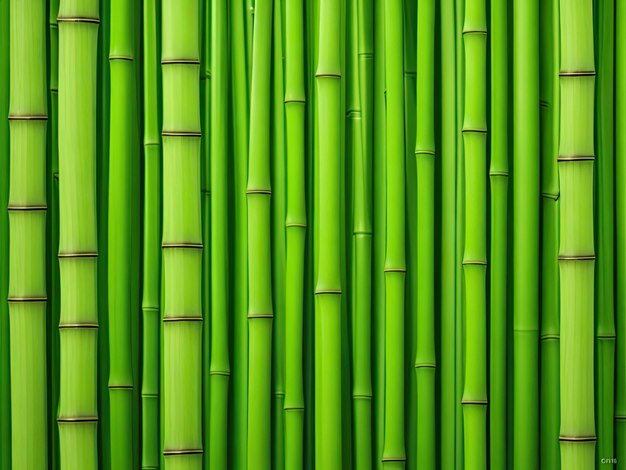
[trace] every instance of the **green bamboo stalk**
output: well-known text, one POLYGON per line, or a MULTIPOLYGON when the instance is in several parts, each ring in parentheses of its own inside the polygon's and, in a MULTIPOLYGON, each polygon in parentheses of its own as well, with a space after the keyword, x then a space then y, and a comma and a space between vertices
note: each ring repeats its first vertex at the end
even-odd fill
POLYGON ((455 296, 451 294, 456 291, 455 266, 455 182, 456 177, 455 102, 456 91, 455 80, 455 36, 454 23, 449 20, 454 14, 454 0, 442 0, 440 17, 441 39, 441 170, 441 233, 441 389, 441 467, 452 469, 456 468, 455 436, 456 432, 455 413, 456 409, 455 388, 455 296))
MULTIPOLYGON (((9 179, 9 125, 8 121, 9 109, 9 65, 10 57, 9 50, 10 12, 9 8, 10 0, 0 0, 0 207, 4 208, 8 207, 9 179)), ((0 468, 11 468, 11 407, 9 315, 7 302, 3 301, 0 304, 0 468)), ((3 209, 0 213, 0 298, 4 299, 8 298, 9 266, 9 231, 8 212, 3 209)))
POLYGON ((234 250, 233 287, 233 389, 232 436, 232 465, 235 470, 246 469, 247 453, 247 408, 248 372, 248 321, 247 317, 248 301, 247 228, 247 213, 246 190, 248 170, 248 142, 249 136, 248 93, 249 89, 246 68, 245 17, 243 1, 230 2, 230 31, 232 79, 232 102, 234 171, 234 250))
POLYGON ((47 210, 46 183, 47 86, 46 73, 46 27, 46 4, 41 1, 14 1, 10 2, 10 93, 9 116, 10 139, 9 238, 9 283, 8 294, 10 329, 11 415, 12 468, 46 469, 48 464, 47 437, 46 305, 46 214, 47 210))
POLYGON ((372 452, 372 428, 371 417, 372 411, 371 358, 370 344, 371 338, 371 255, 372 248, 371 183, 371 160, 367 152, 371 147, 367 139, 362 101, 368 99, 368 90, 361 85, 361 73, 368 73, 368 65, 359 62, 369 59, 367 55, 362 59, 360 54, 369 54, 371 60, 371 41, 361 36, 367 33, 362 29, 367 21, 371 21, 371 11, 361 11, 371 6, 366 6, 364 1, 350 0, 348 16, 349 20, 348 95, 348 120, 350 132, 350 140, 347 144, 351 152, 352 194, 351 255, 350 271, 352 296, 351 303, 351 320, 352 342, 351 348, 352 366, 352 393, 353 456, 354 468, 358 469, 371 468, 372 452))
POLYGON ((318 56, 315 77, 317 100, 317 145, 315 160, 315 188, 316 214, 314 238, 315 266, 315 464, 317 469, 340 468, 342 464, 341 363, 341 320, 342 292, 340 263, 342 230, 340 226, 341 215, 340 188, 341 162, 341 88, 340 25, 343 2, 320 0, 318 23, 318 56))
POLYGON ((387 150, 387 193, 386 250, 384 271, 385 285, 385 430, 383 449, 383 468, 404 468, 406 459, 404 436, 404 328, 404 306, 406 267, 405 252, 404 133, 403 60, 403 44, 402 2, 398 0, 387 0, 385 4, 385 68, 387 117, 386 122, 387 150))
POLYGON ((248 438, 248 468, 270 469, 271 463, 271 358, 273 312, 271 280, 270 220, 270 142, 269 135, 270 103, 269 99, 273 0, 259 0, 255 6, 251 88, 250 95, 250 137, 249 144, 247 196, 248 220, 248 405, 249 412, 247 426, 248 438))
POLYGON ((111 0, 110 44, 109 55, 111 85, 110 98, 110 139, 108 209, 108 289, 110 362, 109 377, 111 462, 113 468, 131 468, 133 464, 133 451, 132 447, 133 383, 131 324, 133 306, 131 302, 131 268, 132 204, 132 168, 135 157, 136 113, 134 46, 134 12, 132 3, 122 0, 111 0))
MULTIPOLYGON (((616 376, 615 399, 615 452, 614 456, 617 461, 617 470, 626 470, 626 132, 615 132, 615 220, 616 236, 615 241, 616 263, 616 337, 616 376)), ((626 77, 626 4, 620 1, 615 3, 615 84, 625 83, 626 77)), ((615 129, 623 129, 626 124, 626 89, 622 86, 616 86, 615 91, 615 129)))
POLYGON ((201 146, 199 84, 200 61, 199 2, 195 0, 162 2, 162 52, 161 56, 163 85, 163 266, 164 272, 163 353, 163 451, 166 469, 198 469, 202 467, 202 310, 201 287, 202 245, 200 159, 201 146))
POLYGON ((542 213, 541 294, 541 368, 540 451, 542 468, 560 468, 559 429, 560 416, 559 353, 560 345, 558 247, 558 207, 559 189, 557 160, 558 148, 558 134, 559 90, 558 75, 559 41, 558 10, 559 0, 541 2, 540 19, 540 48, 543 52, 540 57, 541 131, 541 179, 542 213))
POLYGON ((431 0, 418 2, 417 19, 417 95, 416 107, 418 111, 415 148, 417 180, 417 277, 416 281, 417 309, 417 347, 415 359, 415 369, 417 388, 417 464, 419 468, 432 469, 436 468, 435 421, 436 396, 435 389, 436 359, 435 354, 435 288, 434 283, 435 255, 435 126, 434 105, 435 57, 435 2, 431 0))
POLYGON ((595 298, 596 318, 595 332, 596 340, 595 387, 598 443, 596 447, 596 462, 614 457, 614 424, 615 351, 614 256, 613 238, 614 234, 614 69, 614 21, 615 7, 612 1, 595 2, 596 12, 594 16, 597 22, 596 33, 598 77, 596 83, 596 153, 598 157, 595 190, 597 221, 596 231, 597 267, 595 274, 595 287, 597 294, 595 298))
POLYGON ((158 55, 158 43, 157 22, 158 2, 146 0, 143 4, 143 75, 144 135, 144 201, 143 262, 143 296, 142 300, 143 328, 142 403, 142 454, 141 464, 143 469, 159 468, 160 458, 159 419, 159 362, 161 257, 160 241, 161 225, 161 142, 159 130, 158 55))
POLYGON ((227 468, 228 392, 230 377, 228 330, 229 311, 228 254, 228 161, 229 157, 228 138, 228 92, 229 80, 228 65, 227 2, 216 0, 212 2, 211 31, 211 69, 214 74, 211 79, 210 174, 211 200, 211 270, 210 274, 211 290, 211 349, 209 370, 210 376, 210 395, 209 414, 210 418, 209 439, 209 464, 211 468, 227 468))
POLYGON ((593 209, 594 145, 594 92, 595 80, 592 1, 584 0, 560 0, 560 132, 558 162, 560 189, 560 227, 559 260, 561 303, 560 379, 561 383, 561 416, 560 439, 562 468, 574 469, 593 468, 595 463, 594 380, 594 271, 595 267, 593 209))
POLYGON ((513 112, 515 117, 513 129, 514 146, 513 150, 514 172, 513 195, 513 328, 514 333, 513 382, 514 395, 513 410, 513 462, 516 469, 535 468, 538 464, 538 433, 539 429, 538 386, 539 373, 538 366, 538 300, 539 193, 539 78, 537 59, 539 54, 538 5, 537 0, 514 0, 513 5, 513 112))
POLYGON ((98 239, 96 205, 96 70, 99 13, 97 0, 76 2, 61 0, 59 10, 59 123, 59 172, 60 228, 59 251, 61 309, 60 318, 60 391, 58 413, 60 455, 61 469, 89 469, 98 467, 97 425, 98 421, 97 372, 97 329, 98 325, 97 304, 97 272, 98 239))
POLYGON ((490 285, 489 388, 489 460, 491 468, 505 468, 507 459, 507 421, 506 417, 507 389, 507 359, 506 348, 507 326, 507 258, 508 240, 507 235, 509 167, 508 162, 509 147, 508 130, 508 27, 507 23, 508 7, 506 1, 501 0, 492 2, 490 23, 491 35, 491 155, 489 171, 491 194, 491 218, 490 285))
POLYGON ((285 229, 286 235, 285 308, 285 396, 284 402, 285 418, 285 439, 284 443, 286 468, 296 470, 303 467, 304 459, 304 443, 303 428, 304 424, 303 355, 303 295, 305 262, 306 214, 305 175, 305 111, 306 101, 304 75, 304 5, 302 0, 287 0, 285 4, 285 92, 284 96, 287 164, 285 229))

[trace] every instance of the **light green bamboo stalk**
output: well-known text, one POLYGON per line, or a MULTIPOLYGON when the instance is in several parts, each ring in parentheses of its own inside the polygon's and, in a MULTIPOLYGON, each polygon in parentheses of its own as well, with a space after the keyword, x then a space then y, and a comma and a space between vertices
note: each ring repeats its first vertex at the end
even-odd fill
POLYGON ((227 468, 228 391, 230 378, 230 370, 228 333, 229 310, 228 255, 228 161, 229 157, 228 138, 228 87, 229 83, 227 25, 227 3, 220 0, 214 0, 212 4, 211 29, 211 69, 214 74, 211 80, 210 172, 211 202, 211 321, 210 397, 209 414, 210 420, 208 461, 211 468, 227 468))
POLYGON ((543 52, 540 57, 541 101, 541 124, 542 128, 541 143, 542 160, 541 165, 541 189, 543 213, 541 284, 541 396, 540 422, 541 462, 542 468, 560 468, 559 429, 560 415, 559 354, 560 326, 559 322, 558 231, 559 189, 557 159, 559 132, 558 124, 559 100, 558 65, 559 51, 558 0, 541 3, 540 18, 540 50, 543 52))
POLYGON ((79 1, 61 0, 59 10, 59 110, 59 174, 60 228, 59 251, 61 311, 60 316, 60 391, 58 413, 60 456, 61 469, 89 469, 98 467, 97 431, 98 415, 97 380, 97 329, 98 325, 97 306, 97 258, 98 254, 96 200, 96 121, 97 49, 99 14, 97 0, 79 1))
POLYGON ((304 440, 303 431, 304 421, 303 358, 303 297, 305 258, 306 216, 305 179, 305 113, 306 99, 304 85, 304 5, 302 0, 287 0, 285 4, 285 92, 284 97, 286 136, 287 175, 286 186, 286 215, 285 222, 286 244, 285 301, 285 397, 284 403, 285 417, 285 439, 284 443, 286 468, 296 470, 303 467, 304 459, 304 440))
POLYGON ((163 231, 162 238, 164 279, 163 348, 162 354, 164 379, 163 402, 163 451, 166 469, 200 469, 202 465, 202 301, 201 290, 202 244, 200 165, 201 146, 199 84, 200 61, 199 4, 197 0, 162 2, 162 52, 161 56, 163 83, 163 231))
POLYGON ((387 116, 386 120, 387 150, 387 185, 385 278, 385 432, 383 450, 383 468, 404 468, 406 459, 404 436, 404 303, 406 270, 405 249, 405 229, 404 126, 403 69, 403 46, 402 2, 398 0, 387 0, 385 6, 385 67, 387 116))
POLYGON ((508 6, 505 0, 491 2, 491 17, 490 21, 491 37, 491 154, 489 171, 491 194, 491 221, 490 286, 489 387, 489 446, 490 452, 489 461, 492 468, 505 468, 507 459, 507 350, 506 346, 507 330, 507 252, 508 246, 507 229, 508 207, 509 152, 508 125, 510 121, 508 115, 508 6))
POLYGON ((134 146, 136 142, 136 113, 134 43, 134 12, 132 3, 124 0, 112 0, 109 59, 111 83, 110 100, 110 139, 108 207, 108 297, 110 360, 109 381, 111 457, 112 468, 129 468, 133 467, 132 430, 133 398, 133 382, 131 324, 133 306, 131 302, 131 266, 132 206, 130 202, 132 193, 132 167, 136 154, 134 146))
POLYGON ((316 210, 314 240, 315 266, 315 464, 317 469, 340 468, 342 464, 341 363, 341 336, 342 292, 340 263, 342 230, 340 226, 341 213, 340 186, 341 165, 340 161, 342 112, 340 106, 341 92, 340 26, 343 1, 320 0, 317 26, 318 44, 318 56, 315 77, 317 100, 317 147, 315 157, 315 199, 314 206, 316 210))
POLYGON ((558 162, 560 189, 560 227, 559 260, 561 303, 560 379, 561 383, 561 418, 560 439, 562 468, 573 469, 593 468, 595 463, 594 380, 594 270, 595 266, 593 188, 594 162, 594 91, 595 79, 592 2, 587 0, 560 0, 560 132, 558 162))
POLYGON ((269 99, 273 0, 258 0, 255 6, 251 88, 250 95, 250 137, 249 144, 247 196, 248 218, 248 326, 249 333, 248 348, 248 419, 247 426, 248 438, 248 468, 270 469, 271 463, 271 358, 273 312, 271 280, 270 215, 270 142, 269 135, 270 103, 269 99))
MULTIPOLYGON (((597 416, 597 430, 596 463, 614 456, 614 423, 615 355, 615 340, 614 265, 614 106, 614 25, 615 6, 612 1, 595 2, 596 35, 594 39, 597 46, 598 77, 596 83, 597 102, 596 109, 596 151, 598 159, 594 194, 596 202, 597 218, 596 234, 597 238, 597 268, 595 272, 595 288, 597 293, 595 297, 596 319, 595 329, 596 343, 596 359, 595 392, 597 416)), ((617 82, 618 87, 623 85, 617 82)))
POLYGON ((161 225, 161 142, 159 130, 158 53, 157 22, 158 1, 144 1, 143 6, 143 72, 144 136, 144 202, 143 261, 143 297, 142 301, 143 323, 142 405, 142 469, 158 468, 160 460, 159 417, 159 362, 161 255, 160 243, 161 225))
POLYGON ((14 1, 10 2, 10 93, 9 116, 10 139, 9 222, 9 284, 8 293, 10 328, 11 408, 12 469, 46 469, 48 464, 47 439, 46 295, 46 148, 47 114, 46 58, 46 11, 45 1, 14 1))
POLYGON ((435 2, 430 0, 418 2, 417 21, 417 96, 416 106, 418 114, 415 148, 417 179, 417 281, 416 289, 417 302, 417 347, 415 361, 415 370, 417 386, 417 464, 419 468, 432 469, 436 468, 436 418, 435 414, 436 404, 435 379, 436 369, 435 344, 435 287, 434 283, 435 257, 435 119, 434 90, 435 76, 435 2))
POLYGON ((538 366, 538 300, 539 196, 539 77, 537 59, 539 55, 538 0, 514 0, 513 5, 514 32, 513 37, 513 114, 516 118, 513 127, 513 159, 514 165, 513 202, 513 351, 513 387, 514 391, 513 414, 513 462, 516 470, 535 468, 538 464, 538 433, 539 429, 538 386, 539 371, 538 366))

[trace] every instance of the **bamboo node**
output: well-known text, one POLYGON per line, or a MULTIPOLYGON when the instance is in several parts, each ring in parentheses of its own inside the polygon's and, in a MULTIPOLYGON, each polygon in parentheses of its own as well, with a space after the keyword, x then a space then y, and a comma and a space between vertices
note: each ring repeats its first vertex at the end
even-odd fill
POLYGON ((182 65, 186 64, 189 65, 200 65, 200 61, 199 59, 189 58, 180 58, 178 59, 162 59, 161 62, 162 65, 177 65, 175 64, 182 65))
POLYGON ((317 295, 342 295, 342 290, 340 289, 318 289, 320 290, 315 290, 314 294, 317 295))
POLYGON ((246 192, 247 195, 259 194, 264 195, 271 195, 271 189, 247 189, 246 192))
POLYGON ((507 177, 509 176, 509 172, 504 170, 492 170, 489 172, 489 176, 500 177, 507 177))
POLYGON ((395 457, 391 456, 393 457, 384 457, 380 460, 383 462, 404 462, 406 461, 406 457, 395 457))
POLYGON ((435 156, 436 154, 434 150, 415 150, 415 155, 428 155, 435 156))
POLYGON ((248 314, 247 317, 249 319, 256 319, 254 318, 261 319, 273 319, 274 315, 271 313, 269 314, 248 314))
POLYGON ((209 375, 213 375, 230 377, 231 374, 230 371, 211 371, 210 369, 209 374, 209 375))
POLYGON ((434 363, 416 363, 415 366, 416 370, 418 368, 429 368, 434 369, 436 368, 436 364, 434 363))
POLYGON ((307 228, 307 224, 306 223, 302 223, 290 222, 292 223, 287 223, 285 226, 286 228, 290 227, 294 227, 307 228))
POLYGON ((184 455, 188 455, 203 454, 203 449, 199 449, 195 448, 197 449, 164 449, 163 451, 163 455, 165 456, 184 455))
POLYGON ((8 118, 9 121, 44 121, 48 120, 48 116, 45 114, 38 115, 34 114, 32 115, 9 115, 8 118))
POLYGON ((461 402, 462 405, 471 405, 486 406, 488 405, 488 401, 486 400, 477 400, 467 399, 463 399, 461 402))
POLYGON ((323 73, 316 73, 315 78, 336 78, 340 79, 341 78, 341 74, 339 73, 325 73, 321 72, 323 73))
POLYGON ((593 442, 597 441, 597 437, 595 436, 566 436, 560 435, 558 439, 562 442, 593 442))
POLYGON ((161 134, 163 135, 161 136, 180 137, 201 137, 203 132, 199 131, 171 131, 163 130, 161 134))
POLYGON ((304 406, 286 406, 282 409, 285 411, 303 411, 305 410, 304 406))
POLYGON ((108 389, 111 390, 132 390, 134 389, 133 385, 108 385, 108 389))
POLYGON ((46 296, 28 297, 15 297, 11 296, 6 300, 10 303, 22 303, 20 302, 29 303, 36 303, 45 302, 48 300, 46 296))
POLYGON ((489 131, 485 128, 463 128, 462 131, 462 133, 472 133, 485 134, 489 131))
POLYGON ((72 423, 76 424, 85 423, 98 423, 98 416, 88 416, 66 417, 57 417, 57 421, 59 424, 66 423, 72 423))
POLYGON ((462 34, 465 35, 472 35, 470 34, 479 35, 487 35, 487 30, 483 29, 467 29, 469 30, 464 30, 462 34))
POLYGON ((558 334, 544 334, 546 335, 541 335, 540 339, 543 341, 544 340, 560 340, 560 335, 558 334))
POLYGON ((59 252, 57 257, 61 259, 66 258, 97 258, 98 256, 98 252, 59 252))
POLYGON ((372 400, 372 395, 360 394, 353 394, 352 397, 353 399, 368 400, 372 400))
POLYGON ((162 320, 164 322, 202 322, 204 317, 200 316, 180 316, 172 317, 164 316, 162 320))
POLYGON ((540 107, 545 108, 549 108, 550 106, 549 102, 545 100, 540 100, 540 107))
POLYGON ((285 104, 292 103, 297 103, 306 104, 306 100, 301 98, 285 98, 284 101, 285 104))
POLYGON ((616 415, 615 418, 615 420, 622 421, 626 421, 626 415, 616 415))
POLYGON ((115 60, 134 61, 134 57, 129 55, 111 55, 110 53, 109 58, 109 60, 115 60))
POLYGON ((162 249, 182 248, 199 249, 203 249, 203 243, 183 242, 176 243, 172 242, 162 242, 162 249))
POLYGON ((359 52, 358 55, 359 57, 368 58, 374 58, 374 53, 372 52, 359 52))
POLYGON ((592 261, 596 259, 596 258, 595 254, 590 254, 586 255, 559 255, 558 258, 559 261, 592 261))
POLYGON ((86 323, 60 323, 58 326, 59 329, 98 329, 99 327, 98 323, 90 323, 84 322, 86 323))
POLYGON ((594 161, 596 156, 592 155, 573 155, 567 156, 563 155, 563 156, 559 155, 557 159, 558 162, 567 162, 588 161, 594 161))
POLYGON ((560 71, 559 74, 560 77, 594 77, 597 73, 593 70, 588 70, 586 71, 560 71))
POLYGON ((9 212, 16 211, 14 212, 25 211, 47 211, 47 207, 48 206, 44 205, 20 206, 10 205, 7 208, 9 212))
POLYGON ((485 260, 463 260, 462 265, 472 265, 485 266, 487 265, 487 261, 485 260))
POLYGON ((543 198, 550 199, 556 201, 559 199, 559 195, 557 194, 553 194, 545 192, 542 192, 541 195, 543 198))
POLYGON ((57 23, 61 23, 65 22, 72 23, 82 23, 97 24, 101 23, 99 18, 89 17, 57 17, 57 23))
POLYGON ((402 267, 390 267, 388 268, 384 268, 384 273, 406 273, 407 271, 407 269, 402 267))

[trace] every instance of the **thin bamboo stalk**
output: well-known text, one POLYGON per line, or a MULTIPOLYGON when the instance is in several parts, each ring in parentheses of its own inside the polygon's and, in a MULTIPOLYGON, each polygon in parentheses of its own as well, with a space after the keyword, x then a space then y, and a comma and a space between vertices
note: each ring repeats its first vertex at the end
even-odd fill
POLYGON ((509 167, 508 162, 509 149, 508 128, 509 123, 508 112, 508 29, 507 24, 508 6, 506 1, 501 0, 492 2, 490 23, 491 35, 490 47, 491 57, 491 155, 489 172, 491 195, 491 218, 490 285, 489 388, 489 460, 491 468, 505 468, 507 459, 507 421, 506 417, 507 389, 507 360, 506 347, 507 325, 507 256, 508 242, 507 235, 509 167))
POLYGON ((162 2, 162 52, 161 56, 163 83, 163 231, 162 237, 164 282, 163 343, 162 357, 164 378, 163 403, 163 451, 166 469, 200 469, 202 465, 203 442, 202 437, 202 303, 201 289, 202 247, 200 161, 201 149, 199 84, 200 66, 199 2, 194 0, 162 2))
POLYGON ((210 446, 208 459, 210 468, 227 468, 228 392, 230 375, 228 331, 229 294, 228 271, 229 256, 228 247, 229 226, 228 219, 228 161, 229 157, 228 136, 228 88, 229 84, 228 55, 227 6, 226 2, 216 0, 212 2, 211 31, 211 70, 213 74, 211 78, 210 159, 211 216, 211 266, 210 279, 211 283, 210 372, 210 398, 209 413, 210 419, 209 440, 210 446))
POLYGON ((596 141, 597 167, 594 197, 596 201, 597 221, 596 232, 597 268, 595 272, 595 287, 597 294, 595 298, 596 320, 595 329, 596 357, 595 392, 597 416, 597 432, 596 461, 614 456, 614 428, 615 350, 616 334, 615 330, 614 257, 614 113, 614 23, 615 7, 612 1, 594 2, 596 9, 594 17, 596 19, 595 36, 598 77, 596 83, 596 141))
POLYGON ((158 55, 158 2, 146 0, 143 4, 143 85, 144 125, 144 181, 143 268, 143 296, 142 301, 143 325, 142 404, 142 454, 141 464, 143 469, 158 468, 160 459, 159 418, 159 392, 160 362, 159 358, 160 314, 161 252, 160 245, 161 223, 161 143, 159 128, 158 55))
POLYGON ((248 468, 270 469, 271 463, 271 356, 273 312, 271 278, 270 215, 270 141, 269 137, 270 103, 269 99, 273 0, 259 0, 255 6, 251 88, 250 95, 250 114, 251 118, 249 147, 247 195, 248 221, 248 408, 247 436, 248 446, 248 468))
POLYGON ((46 182, 47 89, 46 84, 46 54, 41 52, 46 49, 46 2, 34 1, 12 1, 10 5, 10 93, 9 116, 10 141, 9 220, 9 283, 8 294, 10 329, 11 405, 11 448, 12 468, 44 469, 48 467, 47 435, 46 298, 46 215, 47 209, 46 182), (21 37, 27 31, 28 37, 21 37))
MULTIPOLYGON (((0 207, 4 208, 8 207, 9 181, 9 125, 8 121, 9 109, 9 66, 10 56, 9 52, 10 12, 9 8, 10 0, 0 0, 0 207)), ((11 468, 11 422, 10 347, 8 303, 3 301, 0 304, 0 468, 11 468)), ((8 298, 9 266, 9 231, 8 212, 3 209, 0 213, 0 295, 2 299, 8 298)))
POLYGON ((513 349, 513 386, 515 398, 513 404, 513 462, 516 469, 535 468, 538 464, 539 455, 538 448, 539 413, 538 404, 538 320, 538 300, 539 194, 539 94, 539 74, 536 60, 539 54, 538 4, 536 0, 514 0, 513 5, 513 112, 515 117, 513 129, 513 160, 514 164, 513 201, 513 349))
POLYGON ((561 390, 561 415, 560 440, 562 468, 575 469, 592 468, 595 464, 594 379, 594 271, 595 267, 593 187, 594 169, 594 97, 595 79, 592 2, 584 0, 560 0, 560 131, 558 161, 560 189, 560 211, 559 257, 561 308, 560 374, 561 390))
POLYGON ((559 53, 558 0, 541 3, 540 20, 540 47, 542 51, 540 68, 541 120, 541 191, 543 212, 542 216, 541 291, 541 400, 540 418, 541 466, 547 468, 560 468, 559 429, 560 416, 559 352, 560 329, 559 318, 558 223, 558 206, 559 190, 557 161, 558 147, 558 123, 559 101, 558 64, 559 53))
POLYGON ((340 468, 342 464, 341 361, 342 342, 341 337, 342 292, 340 263, 342 230, 340 226, 341 214, 340 188, 341 168, 341 87, 340 26, 343 3, 330 0, 320 0, 317 28, 319 54, 315 74, 317 100, 317 147, 315 157, 315 203, 316 211, 314 227, 315 277, 315 464, 317 469, 340 468))
POLYGON ((136 113, 134 46, 134 12, 132 3, 121 0, 111 0, 110 44, 109 55, 111 86, 110 97, 110 140, 108 206, 108 288, 110 361, 109 378, 111 464, 113 468, 131 468, 133 464, 133 451, 132 447, 133 383, 131 324, 133 306, 131 302, 132 275, 131 271, 132 205, 132 166, 136 155, 134 145, 136 141, 136 113))
POLYGON ((435 379, 436 373, 435 338, 435 286, 434 282, 435 264, 435 114, 435 2, 430 0, 418 2, 417 19, 417 95, 416 107, 418 111, 415 150, 417 181, 417 277, 416 281, 417 309, 417 347, 415 359, 415 369, 417 388, 417 464, 419 468, 432 469, 436 468, 436 418, 435 414, 436 404, 435 379))

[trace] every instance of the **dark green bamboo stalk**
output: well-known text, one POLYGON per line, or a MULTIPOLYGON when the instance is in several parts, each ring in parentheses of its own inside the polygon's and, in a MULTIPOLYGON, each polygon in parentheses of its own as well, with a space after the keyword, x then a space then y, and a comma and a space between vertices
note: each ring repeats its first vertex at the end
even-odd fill
POLYGON ((508 242, 507 233, 509 164, 508 111, 508 6, 505 0, 491 2, 491 17, 490 21, 491 37, 491 155, 489 171, 491 198, 490 298, 489 375, 489 446, 490 452, 489 461, 492 468, 505 468, 507 459, 507 354, 506 350, 507 324, 507 256, 508 242))
POLYGON ((160 304, 161 261, 160 237, 161 231, 161 142, 159 130, 158 53, 157 15, 158 3, 154 1, 144 1, 143 6, 143 72, 144 136, 144 211, 143 252, 143 297, 142 301, 143 327, 142 405, 142 469, 158 468, 160 460, 159 415, 159 370, 160 304))
POLYGON ((538 312, 539 202, 539 80, 537 61, 539 55, 538 0, 513 0, 513 113, 515 117, 513 129, 513 159, 514 165, 513 204, 513 336, 513 383, 514 394, 513 411, 513 462, 516 470, 535 468, 538 464, 538 433, 539 429, 538 386, 539 371, 538 366, 538 312))
POLYGON ((200 61, 199 4, 197 0, 162 2, 162 52, 161 56, 163 83, 163 267, 164 271, 163 356, 163 451, 166 469, 200 469, 202 465, 202 298, 201 294, 202 244, 200 165, 201 146, 199 84, 200 61))
POLYGON ((383 450, 383 468, 404 468, 406 458, 404 436, 404 321, 405 279, 406 275, 405 242, 404 113, 403 80, 403 29, 402 2, 398 0, 387 0, 385 6, 385 67, 387 116, 386 120, 387 152, 386 172, 387 186, 386 210, 387 214, 386 227, 385 284, 385 432, 383 450))
POLYGON ((131 265, 132 209, 132 171, 133 161, 136 157, 136 113, 134 46, 134 9, 132 3, 124 0, 112 0, 109 59, 111 83, 110 100, 110 139, 108 207, 108 288, 110 363, 109 380, 111 457, 112 468, 131 468, 133 464, 132 436, 133 392, 132 344, 131 336, 133 308, 131 301, 131 265))
POLYGON ((10 326, 11 416, 12 468, 44 469, 48 467, 47 438, 46 297, 46 157, 47 103, 46 54, 46 7, 45 2, 36 0, 28 1, 13 0, 10 5, 10 94, 9 117, 10 138, 9 223, 9 280, 8 297, 10 326))
POLYGON ((594 95, 595 79, 592 2, 587 0, 560 0, 560 128, 558 162, 560 189, 560 229, 559 258, 561 305, 560 378, 561 392, 561 415, 560 440, 562 468, 573 469, 593 468, 595 464, 594 380, 594 270, 595 266, 593 185, 594 173, 594 95))
POLYGON ((269 135, 270 103, 269 99, 273 0, 258 0, 255 6, 251 88, 250 95, 250 137, 249 144, 247 196, 248 218, 248 325, 249 334, 248 347, 248 419, 247 426, 248 438, 248 468, 270 469, 271 463, 271 358, 273 312, 271 278, 270 217, 270 142, 269 135))
POLYGON ((96 71, 99 13, 97 0, 72 1, 61 0, 59 10, 59 122, 64 124, 59 126, 59 181, 60 219, 59 260, 61 284, 60 331, 60 391, 58 413, 60 456, 61 469, 89 469, 98 467, 97 432, 98 415, 97 382, 97 329, 98 325, 97 304, 97 273, 98 239, 96 205, 96 71))
POLYGON ((318 34, 318 56, 315 77, 317 100, 317 146, 315 157, 315 187, 316 229, 314 234, 315 272, 315 464, 317 469, 340 468, 342 464, 341 361, 341 338, 342 292, 340 263, 342 230, 340 226, 341 212, 340 194, 341 154, 341 84, 340 29, 342 2, 330 0, 319 0, 318 34))
MULTIPOLYGON (((594 196, 596 201, 597 219, 596 233, 597 267, 595 274, 595 287, 597 294, 595 298, 596 319, 595 330, 596 339, 595 343, 596 359, 595 389, 598 443, 596 447, 596 462, 614 457, 614 427, 615 347, 614 258, 614 117, 614 25, 615 6, 612 1, 595 2, 596 12, 594 16, 597 22, 595 39, 597 46, 596 52, 598 77, 596 83, 596 141, 597 167, 594 196)), ((616 86, 624 86, 618 82, 616 86)))
POLYGON ((560 468, 559 434, 560 414, 559 353, 560 345, 558 248, 558 233, 559 189, 557 161, 559 130, 559 88, 558 75, 559 53, 559 0, 552 0, 541 4, 540 17, 540 49, 542 53, 540 57, 541 103, 541 191, 543 212, 542 216, 541 291, 541 365, 540 420, 541 464, 542 468, 560 468))
POLYGON ((211 70, 213 74, 211 80, 210 171, 211 203, 211 319, 210 395, 209 416, 210 420, 208 461, 211 468, 227 468, 228 391, 230 378, 229 345, 229 301, 228 264, 229 260, 228 243, 228 161, 229 157, 228 138, 228 97, 229 75, 228 66, 227 3, 220 0, 214 0, 212 4, 211 23, 211 70))
POLYGON ((441 39, 441 160, 441 204, 442 210, 441 223, 441 360, 441 468, 456 469, 455 438, 456 433, 455 420, 456 403, 455 384, 455 296, 451 294, 456 290, 455 269, 455 181, 456 177, 455 102, 456 91, 455 80, 455 34, 454 23, 449 20, 454 14, 454 0, 442 0, 440 17, 441 39))

